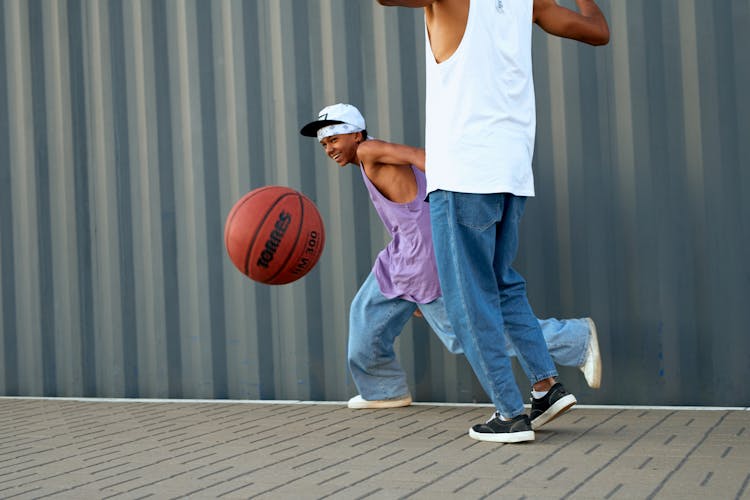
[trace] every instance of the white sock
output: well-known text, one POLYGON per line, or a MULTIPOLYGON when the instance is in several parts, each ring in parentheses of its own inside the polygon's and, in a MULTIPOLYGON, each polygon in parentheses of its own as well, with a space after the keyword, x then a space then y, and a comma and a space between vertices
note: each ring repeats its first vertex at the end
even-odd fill
POLYGON ((512 420, 503 416, 503 415, 496 411, 495 415, 502 421, 507 421, 512 420))
POLYGON ((548 392, 549 391, 538 391, 532 390, 531 393, 533 398, 535 399, 539 399, 544 397, 548 392))

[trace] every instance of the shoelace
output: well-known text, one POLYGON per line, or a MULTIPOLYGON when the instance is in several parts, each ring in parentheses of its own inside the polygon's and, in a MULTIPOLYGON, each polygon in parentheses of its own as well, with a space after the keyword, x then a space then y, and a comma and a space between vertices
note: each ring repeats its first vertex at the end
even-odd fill
POLYGON ((496 418, 501 421, 503 421, 502 420, 499 413, 496 410, 496 412, 492 414, 492 416, 484 423, 488 424, 493 420, 496 418))

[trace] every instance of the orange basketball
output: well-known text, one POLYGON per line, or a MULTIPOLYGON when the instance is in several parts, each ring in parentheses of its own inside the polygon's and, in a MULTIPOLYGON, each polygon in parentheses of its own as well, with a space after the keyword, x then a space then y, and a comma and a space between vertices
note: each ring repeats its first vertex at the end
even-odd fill
POLYGON ((225 245, 231 261, 241 272, 257 282, 276 285, 290 283, 304 276, 315 266, 323 250, 325 237, 323 221, 314 203, 302 193, 284 186, 267 186, 250 191, 235 204, 228 215, 225 226, 225 245))

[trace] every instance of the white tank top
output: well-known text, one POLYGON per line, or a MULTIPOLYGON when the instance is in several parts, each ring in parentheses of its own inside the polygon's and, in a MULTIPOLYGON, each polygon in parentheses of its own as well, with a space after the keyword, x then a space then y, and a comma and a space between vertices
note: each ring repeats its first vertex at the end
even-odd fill
POLYGON ((471 193, 510 193, 520 196, 534 196, 534 185, 531 165, 535 135, 535 102, 532 71, 531 50, 533 0, 471 0, 466 29, 458 48, 448 59, 439 64, 435 61, 426 27, 426 134, 425 138, 427 191, 442 190, 471 193))

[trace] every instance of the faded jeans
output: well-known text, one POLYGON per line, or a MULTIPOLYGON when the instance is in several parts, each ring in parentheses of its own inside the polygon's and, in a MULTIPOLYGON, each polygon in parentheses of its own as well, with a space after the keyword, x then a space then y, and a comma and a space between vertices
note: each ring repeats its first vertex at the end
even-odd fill
MULTIPOLYGON (((380 292, 375 275, 371 272, 355 297, 350 310, 350 322, 348 352, 349 367, 355 383, 362 397, 367 400, 375 400, 395 398, 409 393, 406 375, 398 362, 394 349, 395 340, 418 308, 434 332, 451 353, 462 354, 463 350, 450 324, 442 297, 426 304, 419 304, 398 298, 388 299, 380 292)), ((560 320, 550 318, 539 321, 546 343, 554 362, 560 365, 577 367, 583 364, 589 341, 589 324, 585 318, 560 320)), ((508 336, 503 336, 505 347, 510 357, 516 355, 508 336)), ((480 378, 483 387, 488 383, 480 378)))
POLYGON ((513 375, 509 352, 504 343, 496 340, 507 334, 514 348, 518 360, 531 384, 558 374, 545 343, 544 336, 528 302, 525 279, 512 267, 518 248, 518 226, 524 210, 526 198, 505 193, 483 194, 461 193, 438 190, 429 194, 433 241, 439 277, 448 316, 466 356, 474 371, 496 408, 503 416, 511 418, 524 413, 523 398, 513 375))

